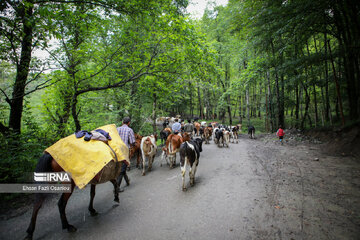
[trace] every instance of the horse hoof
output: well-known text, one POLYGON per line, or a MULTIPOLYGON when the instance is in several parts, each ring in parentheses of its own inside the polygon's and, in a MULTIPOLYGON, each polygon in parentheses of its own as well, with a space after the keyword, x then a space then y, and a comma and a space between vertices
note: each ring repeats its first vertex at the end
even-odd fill
POLYGON ((120 198, 116 197, 114 199, 115 202, 119 203, 119 199, 120 198))
POLYGON ((188 188, 184 187, 183 186, 182 191, 186 192, 184 191, 187 191, 187 189, 188 188))
MULTIPOLYGON (((95 210, 91 211, 90 210, 90 215, 93 216, 97 216, 98 214, 99 213, 95 210)), ((69 228, 68 226, 68 230, 69 232, 69 228)), ((76 232, 76 227, 75 230, 76 232)), ((72 227, 73 227, 73 226, 72 225, 72 227)))
POLYGON ((142 173, 142 176, 145 176, 145 173, 142 173))
POLYGON ((28 234, 27 235, 24 239, 25 240, 32 240, 33 239, 32 235, 28 234))
POLYGON ((76 229, 73 225, 68 225, 67 229, 69 233, 70 232, 76 232, 77 231, 77 227, 76 229))

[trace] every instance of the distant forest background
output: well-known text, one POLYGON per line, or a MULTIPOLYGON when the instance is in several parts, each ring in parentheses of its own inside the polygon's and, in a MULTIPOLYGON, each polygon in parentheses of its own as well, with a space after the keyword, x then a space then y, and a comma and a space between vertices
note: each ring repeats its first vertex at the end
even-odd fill
POLYGON ((120 125, 123 116, 131 116, 133 130, 143 135, 152 133, 156 130, 153 124, 156 117, 181 115, 184 119, 196 117, 209 121, 217 121, 232 125, 240 123, 245 127, 252 123, 259 132, 275 132, 280 124, 287 128, 305 129, 343 127, 359 122, 360 101, 360 2, 348 0, 282 0, 236 1, 230 0, 227 6, 209 6, 200 20, 191 19, 185 11, 188 0, 149 0, 145 1, 109 0, 78 0, 72 1, 38 0, 6 1, 0 2, 0 155, 0 182, 8 182, 20 178, 23 172, 32 169, 42 151, 56 141, 79 130, 91 130, 109 123, 120 125), (46 59, 40 58, 35 54, 39 49, 49 54, 46 59))

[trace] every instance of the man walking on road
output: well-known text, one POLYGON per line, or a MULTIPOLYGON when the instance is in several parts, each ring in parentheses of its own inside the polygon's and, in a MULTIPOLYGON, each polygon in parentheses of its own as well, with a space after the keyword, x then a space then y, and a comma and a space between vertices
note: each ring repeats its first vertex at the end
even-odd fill
MULTIPOLYGON (((122 126, 117 128, 119 134, 121 138, 128 148, 130 153, 130 147, 134 145, 135 143, 135 138, 133 130, 129 127, 131 121, 130 117, 125 117, 123 120, 123 124, 122 126)), ((126 164, 123 164, 122 167, 120 174, 117 180, 119 189, 123 178, 125 178, 125 180, 128 187, 130 184, 130 180, 128 177, 126 172, 127 166, 126 164)), ((124 190, 120 190, 121 193, 124 190)))

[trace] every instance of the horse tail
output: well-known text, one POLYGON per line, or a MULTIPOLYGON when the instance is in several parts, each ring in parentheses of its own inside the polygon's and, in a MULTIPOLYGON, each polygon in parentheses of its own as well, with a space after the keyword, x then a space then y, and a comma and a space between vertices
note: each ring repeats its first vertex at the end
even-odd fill
POLYGON ((36 172, 53 172, 51 164, 53 158, 52 157, 49 153, 44 153, 40 158, 36 166, 35 171, 36 172))
MULTIPOLYGON (((35 171, 36 172, 53 172, 51 165, 52 159, 53 159, 51 155, 48 153, 44 153, 40 158, 36 166, 35 171)), ((43 200, 46 198, 47 194, 45 193, 35 193, 35 205, 40 204, 40 206, 37 206, 40 208, 41 205, 43 200)), ((45 184, 45 182, 41 182, 38 184, 45 184)))
POLYGON ((169 146, 169 150, 168 148, 169 152, 168 154, 171 155, 173 155, 177 153, 179 149, 174 150, 174 148, 173 143, 172 145, 170 141, 169 146))

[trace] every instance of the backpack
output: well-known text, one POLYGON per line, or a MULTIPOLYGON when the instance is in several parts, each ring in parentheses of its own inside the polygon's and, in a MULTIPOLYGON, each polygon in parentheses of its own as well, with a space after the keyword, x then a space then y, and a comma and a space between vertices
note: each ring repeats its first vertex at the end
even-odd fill
POLYGON ((279 129, 278 132, 278 136, 284 136, 285 135, 283 129, 279 129))

